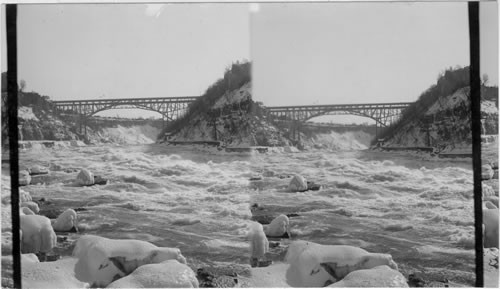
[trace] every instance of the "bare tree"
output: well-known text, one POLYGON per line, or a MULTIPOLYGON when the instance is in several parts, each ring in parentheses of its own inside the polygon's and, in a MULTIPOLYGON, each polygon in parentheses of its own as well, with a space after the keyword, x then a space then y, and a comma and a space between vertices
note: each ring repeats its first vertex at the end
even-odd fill
POLYGON ((482 85, 486 86, 489 80, 489 76, 485 73, 482 78, 483 78, 483 82, 482 85))
POLYGON ((23 79, 20 80, 20 84, 19 88, 22 93, 26 87, 26 81, 23 79))

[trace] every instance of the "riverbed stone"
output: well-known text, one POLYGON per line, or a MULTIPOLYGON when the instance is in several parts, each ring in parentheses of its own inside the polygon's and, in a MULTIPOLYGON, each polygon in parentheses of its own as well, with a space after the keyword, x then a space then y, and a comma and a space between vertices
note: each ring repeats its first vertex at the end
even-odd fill
POLYGON ((493 178, 494 172, 491 166, 492 165, 486 164, 481 166, 481 174, 482 180, 488 180, 493 178))
POLYGON ((94 176, 94 184, 97 185, 106 185, 108 183, 108 179, 106 179, 100 176, 94 176))
POLYGON ((290 191, 297 192, 305 191, 308 189, 307 182, 307 181, 303 176, 299 175, 294 175, 291 181, 290 182, 288 187, 290 191))
POLYGON ((250 267, 247 265, 229 264, 225 265, 204 266, 196 270, 200 288, 206 287, 221 288, 237 287, 240 285, 241 281, 239 277, 243 276, 247 278, 251 275, 250 267))
POLYGON ((89 186, 94 184, 94 178, 93 173, 86 169, 81 169, 78 175, 77 176, 77 183, 80 185, 85 186, 89 186))

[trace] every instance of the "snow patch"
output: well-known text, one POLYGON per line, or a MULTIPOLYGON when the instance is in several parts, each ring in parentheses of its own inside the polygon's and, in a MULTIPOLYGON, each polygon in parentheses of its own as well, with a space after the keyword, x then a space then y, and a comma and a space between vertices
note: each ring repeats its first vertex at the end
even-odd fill
POLYGON ((20 106, 18 110, 18 118, 26 120, 30 120, 39 121, 39 120, 35 115, 31 107, 24 106, 20 106))

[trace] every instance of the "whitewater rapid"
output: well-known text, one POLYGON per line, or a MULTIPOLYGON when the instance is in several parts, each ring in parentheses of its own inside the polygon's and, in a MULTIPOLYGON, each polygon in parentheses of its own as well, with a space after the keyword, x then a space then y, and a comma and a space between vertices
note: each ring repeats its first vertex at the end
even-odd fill
POLYGON ((188 263, 226 262, 248 264, 248 243, 245 237, 252 215, 249 207, 254 204, 273 206, 278 210, 295 213, 299 216, 290 219, 293 238, 307 240, 323 244, 343 244, 359 246, 369 251, 391 254, 403 273, 424 272, 428 274, 443 274, 454 281, 470 285, 474 283, 473 186, 470 159, 446 161, 425 155, 368 151, 328 151, 322 150, 294 153, 228 153, 191 146, 170 146, 153 144, 136 146, 92 146, 23 151, 20 155, 20 166, 30 167, 36 164, 51 168, 50 175, 37 177, 40 184, 23 187, 35 199, 44 198, 60 208, 79 208, 80 232, 67 235, 70 240, 76 240, 82 234, 94 234, 110 238, 131 238, 149 241, 159 246, 178 247, 188 259, 188 263), (81 167, 110 180, 106 186, 76 187, 71 184, 81 167), (287 187, 292 174, 299 174, 323 187, 320 191, 288 192, 287 187))

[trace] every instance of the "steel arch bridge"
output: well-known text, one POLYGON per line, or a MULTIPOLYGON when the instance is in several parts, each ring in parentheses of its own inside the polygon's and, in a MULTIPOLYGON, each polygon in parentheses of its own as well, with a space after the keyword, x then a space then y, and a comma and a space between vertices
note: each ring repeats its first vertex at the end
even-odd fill
POLYGON ((270 116, 277 120, 304 122, 312 118, 325 115, 356 115, 371 118, 379 125, 384 127, 389 125, 395 121, 400 117, 403 110, 412 103, 402 102, 396 103, 381 103, 359 104, 322 105, 287 106, 271 107, 266 107, 269 116, 270 116))
POLYGON ((55 101, 53 102, 58 112, 69 112, 78 114, 84 117, 89 117, 99 112, 112 109, 133 108, 143 109, 158 112, 167 120, 172 120, 182 115, 187 109, 188 105, 197 99, 199 97, 190 96, 186 97, 173 97, 151 98, 135 98, 113 99, 74 100, 62 101, 55 101))

